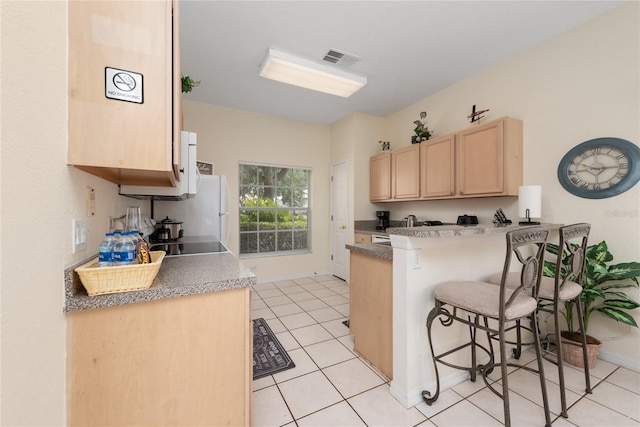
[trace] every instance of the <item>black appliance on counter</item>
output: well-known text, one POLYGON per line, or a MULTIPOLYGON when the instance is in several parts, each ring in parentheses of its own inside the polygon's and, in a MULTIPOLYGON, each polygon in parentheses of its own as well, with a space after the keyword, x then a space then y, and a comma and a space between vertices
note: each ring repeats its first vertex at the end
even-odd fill
POLYGON ((471 225, 476 225, 478 224, 478 220, 477 216, 469 215, 465 214, 465 215, 458 216, 457 221, 457 225, 464 225, 462 226, 471 225))
POLYGON ((376 226, 376 230, 384 230, 389 227, 390 212, 388 211, 376 211, 376 217, 378 218, 378 222, 376 226))

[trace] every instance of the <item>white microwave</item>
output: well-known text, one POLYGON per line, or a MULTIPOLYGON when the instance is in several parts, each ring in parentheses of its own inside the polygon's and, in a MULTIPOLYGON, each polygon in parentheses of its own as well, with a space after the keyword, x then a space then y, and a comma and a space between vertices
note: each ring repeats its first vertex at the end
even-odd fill
POLYGON ((197 191, 199 174, 196 162, 197 154, 197 134, 192 132, 181 131, 181 150, 180 179, 175 187, 124 185, 119 185, 119 194, 122 195, 140 199, 169 200, 183 200, 194 197, 197 191))

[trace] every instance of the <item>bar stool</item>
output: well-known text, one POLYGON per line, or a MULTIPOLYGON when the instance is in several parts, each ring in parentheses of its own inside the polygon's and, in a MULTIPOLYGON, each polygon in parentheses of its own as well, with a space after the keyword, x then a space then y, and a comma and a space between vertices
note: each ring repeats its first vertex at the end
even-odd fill
MULTIPOLYGON (((561 415, 568 419, 562 352, 562 348, 564 344, 582 346, 586 389, 586 393, 592 393, 590 382, 587 346, 580 300, 590 225, 585 222, 571 225, 564 226, 559 229, 559 243, 556 250, 557 255, 555 263, 555 277, 542 277, 538 297, 544 303, 539 305, 537 311, 553 314, 554 320, 554 331, 556 339, 555 354, 555 359, 545 357, 545 359, 557 365, 558 369, 561 404, 561 415), (576 343, 562 340, 560 328, 560 308, 566 307, 565 302, 576 307, 581 343, 576 343)), ((522 342, 522 329, 531 330, 517 321, 514 327, 517 332, 516 348, 514 352, 514 357, 519 358, 522 345, 532 344, 522 342)), ((518 273, 509 273, 507 280, 507 288, 515 288, 518 284, 518 273)), ((501 283, 502 276, 499 272, 489 277, 489 282, 497 285, 501 283)), ((556 249, 555 244, 547 246, 556 249)))
POLYGON ((543 267, 545 247, 549 232, 540 228, 528 227, 506 233, 507 248, 501 283, 500 287, 477 281, 447 282, 436 287, 434 291, 435 307, 429 312, 426 324, 432 358, 436 376, 436 389, 434 394, 426 390, 422 392, 422 396, 427 405, 431 405, 439 398, 440 384, 438 364, 469 371, 471 381, 475 381, 477 373, 481 374, 484 381, 489 389, 503 400, 505 426, 511 426, 507 366, 516 366, 539 374, 545 417, 545 426, 551 426, 546 386, 542 361, 539 336, 534 333, 534 338, 538 363, 538 369, 507 362, 505 328, 506 322, 528 318, 532 321, 533 330, 538 331, 535 313, 538 304, 537 295, 543 267), (456 321, 468 326, 470 334, 469 342, 436 355, 434 351, 432 332, 433 321, 438 317, 442 326, 449 327, 456 321), (512 262, 520 266, 520 285, 514 289, 507 288, 506 284, 512 262), (498 391, 487 381, 487 377, 497 365, 501 366, 502 390, 498 391), (470 366, 462 366, 455 363, 448 357, 470 347, 470 366), (485 331, 489 344, 489 349, 475 340, 477 330, 485 331), (478 364, 477 350, 483 350, 490 360, 485 364, 478 364), (492 343, 495 339, 499 342, 500 361, 496 363, 492 343))

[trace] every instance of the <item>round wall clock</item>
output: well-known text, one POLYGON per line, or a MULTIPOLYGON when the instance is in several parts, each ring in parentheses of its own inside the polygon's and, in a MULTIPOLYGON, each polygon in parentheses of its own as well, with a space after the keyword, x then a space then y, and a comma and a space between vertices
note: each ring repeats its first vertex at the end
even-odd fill
POLYGON ((640 148, 627 140, 609 137, 603 137, 586 141, 576 146, 564 155, 559 164, 557 173, 559 182, 565 190, 579 197, 585 198, 596 199, 612 197, 622 193, 633 187, 640 179, 640 148))

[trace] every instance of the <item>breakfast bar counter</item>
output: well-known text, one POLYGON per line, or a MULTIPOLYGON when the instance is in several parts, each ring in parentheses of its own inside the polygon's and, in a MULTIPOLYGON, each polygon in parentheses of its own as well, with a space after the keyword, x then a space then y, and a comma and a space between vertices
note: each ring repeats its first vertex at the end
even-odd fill
MULTIPOLYGON (((502 269, 506 250, 505 233, 523 227, 518 225, 501 226, 490 224, 480 224, 472 226, 407 227, 387 229, 393 250, 393 292, 392 296, 393 348, 393 377, 390 388, 391 394, 406 407, 410 407, 422 401, 421 392, 426 389, 431 390, 435 389, 435 375, 431 360, 425 324, 428 312, 434 306, 433 289, 441 283, 454 280, 485 280, 492 274, 502 269)), ((435 331, 434 340, 447 348, 452 348, 466 341, 469 331, 461 327, 457 329, 450 328, 442 335, 435 331)), ((441 386, 448 388, 466 379, 466 372, 444 369, 441 373, 441 386)), ((546 229, 557 230, 561 224, 541 224, 546 229)))

